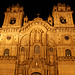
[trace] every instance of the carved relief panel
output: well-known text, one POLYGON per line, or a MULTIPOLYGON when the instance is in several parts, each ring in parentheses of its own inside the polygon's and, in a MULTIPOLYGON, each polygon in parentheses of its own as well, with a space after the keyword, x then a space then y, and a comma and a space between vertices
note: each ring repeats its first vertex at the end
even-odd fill
POLYGON ((19 61, 23 62, 27 60, 29 56, 29 35, 24 35, 21 39, 20 50, 19 49, 20 53, 19 51, 20 57, 21 60, 19 61))
POLYGON ((28 59, 29 55, 29 51, 28 47, 22 46, 20 48, 20 61, 23 62, 24 62, 28 59))
POLYGON ((39 28, 36 28, 32 30, 30 34, 30 57, 34 55, 40 55, 44 57, 45 57, 46 52, 45 54, 45 52, 46 48, 45 50, 46 46, 45 48, 46 44, 46 34, 43 30, 39 28), (39 52, 35 50, 38 50, 39 48, 39 52), (37 48, 36 49, 36 47, 37 47, 37 48), (37 53, 36 54, 36 52, 37 52, 37 53))
POLYGON ((55 45, 55 41, 56 42, 54 39, 58 37, 54 37, 56 36, 51 33, 47 33, 47 45, 55 45))
POLYGON ((29 35, 25 34, 27 35, 24 35, 21 39, 21 45, 28 46, 29 44, 29 35))
MULTIPOLYGON (((42 37, 43 35, 44 37, 44 33, 42 29, 36 28, 32 30, 30 34, 30 45, 33 45, 35 43, 41 43, 42 37)), ((45 40, 45 39, 44 38, 44 40, 45 40)))
POLYGON ((60 35, 62 34, 58 35, 58 43, 57 41, 58 45, 60 44, 61 45, 70 45, 70 44, 74 45, 75 41, 74 43, 73 35, 71 35, 69 33, 65 34, 60 35))
POLYGON ((56 59, 56 51, 55 47, 51 46, 48 46, 47 49, 47 60, 49 64, 53 65, 56 59))

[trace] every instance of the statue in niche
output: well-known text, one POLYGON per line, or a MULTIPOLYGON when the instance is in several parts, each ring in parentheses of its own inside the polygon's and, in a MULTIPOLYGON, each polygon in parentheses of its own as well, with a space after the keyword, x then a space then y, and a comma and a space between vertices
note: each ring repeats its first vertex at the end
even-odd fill
POLYGON ((34 53, 40 53, 40 46, 39 45, 35 45, 34 49, 34 53))
POLYGON ((21 50, 21 60, 22 62, 26 60, 26 51, 24 47, 22 47, 21 50))
POLYGON ((39 42, 40 40, 40 34, 39 30, 36 30, 35 33, 36 38, 36 42, 39 42))

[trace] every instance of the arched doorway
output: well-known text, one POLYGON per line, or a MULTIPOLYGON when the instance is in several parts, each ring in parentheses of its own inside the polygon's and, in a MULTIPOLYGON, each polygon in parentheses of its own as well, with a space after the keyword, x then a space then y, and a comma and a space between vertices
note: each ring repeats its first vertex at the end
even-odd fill
POLYGON ((38 72, 35 72, 30 75, 42 75, 42 74, 38 72))

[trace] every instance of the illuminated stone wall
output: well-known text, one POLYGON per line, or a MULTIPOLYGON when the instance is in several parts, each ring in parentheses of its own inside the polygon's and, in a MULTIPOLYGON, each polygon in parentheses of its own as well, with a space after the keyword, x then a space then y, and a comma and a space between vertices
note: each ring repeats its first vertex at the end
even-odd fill
POLYGON ((75 66, 74 67, 75 63, 75 29, 73 21, 73 19, 72 15, 73 11, 71 11, 71 7, 67 5, 67 6, 64 4, 58 3, 58 5, 53 7, 52 16, 49 15, 48 19, 45 21, 41 18, 39 16, 33 20, 31 21, 29 21, 27 15, 25 18, 24 15, 23 7, 20 7, 20 6, 18 3, 15 7, 14 5, 11 7, 7 8, 7 10, 5 13, 4 23, 3 24, 1 29, 0 27, 0 75, 32 75, 36 74, 41 75, 75 75, 75 70, 74 72, 75 66))

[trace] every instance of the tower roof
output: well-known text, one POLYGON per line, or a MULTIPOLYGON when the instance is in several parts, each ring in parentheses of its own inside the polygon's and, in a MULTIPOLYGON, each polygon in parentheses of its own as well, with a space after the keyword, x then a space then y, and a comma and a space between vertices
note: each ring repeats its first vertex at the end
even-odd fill
POLYGON ((24 7, 20 6, 19 2, 17 5, 12 5, 12 7, 7 8, 7 12, 23 12, 23 8, 24 7))

